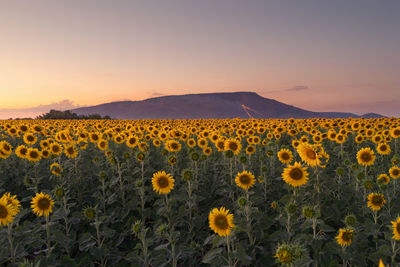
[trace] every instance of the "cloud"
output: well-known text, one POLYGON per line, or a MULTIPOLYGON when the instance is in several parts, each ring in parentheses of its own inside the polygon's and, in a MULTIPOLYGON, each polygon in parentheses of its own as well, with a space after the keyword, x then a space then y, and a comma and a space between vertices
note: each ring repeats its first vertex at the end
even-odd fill
POLYGON ((58 102, 54 102, 50 104, 45 105, 41 105, 33 107, 23 108, 4 108, 0 109, 0 119, 10 118, 25 117, 35 117, 41 114, 46 113, 52 109, 59 110, 68 110, 76 108, 81 107, 80 105, 74 104, 71 100, 67 99, 58 102))
POLYGON ((154 97, 165 96, 165 94, 157 92, 153 92, 151 95, 151 97, 154 97))
POLYGON ((291 88, 286 89, 285 91, 299 91, 308 90, 309 88, 308 86, 300 85, 296 86, 295 86, 291 88))

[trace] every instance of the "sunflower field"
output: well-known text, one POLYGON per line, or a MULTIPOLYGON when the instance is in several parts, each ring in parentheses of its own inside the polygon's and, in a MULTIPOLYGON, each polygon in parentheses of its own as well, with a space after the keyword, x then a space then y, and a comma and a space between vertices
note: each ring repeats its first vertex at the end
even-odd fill
POLYGON ((0 266, 379 266, 400 266, 400 184, 400 159, 399 155, 400 119, 392 118, 366 119, 316 119, 143 120, 0 120, 0 266))

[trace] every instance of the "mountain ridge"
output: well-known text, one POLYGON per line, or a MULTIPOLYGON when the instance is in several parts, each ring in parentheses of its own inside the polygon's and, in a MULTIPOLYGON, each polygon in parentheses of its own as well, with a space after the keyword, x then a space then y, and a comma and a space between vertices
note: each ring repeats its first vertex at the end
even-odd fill
POLYGON ((256 118, 314 118, 318 117, 333 118, 346 118, 350 117, 357 118, 367 116, 375 118, 384 116, 378 114, 370 113, 360 116, 352 113, 340 112, 315 112, 300 108, 280 102, 276 100, 262 97, 255 92, 247 91, 239 92, 225 92, 194 94, 175 95, 159 96, 138 101, 116 101, 93 106, 76 108, 71 111, 80 115, 99 114, 102 116, 108 115, 113 118, 122 119, 213 119, 236 118, 249 118, 249 116, 256 118))

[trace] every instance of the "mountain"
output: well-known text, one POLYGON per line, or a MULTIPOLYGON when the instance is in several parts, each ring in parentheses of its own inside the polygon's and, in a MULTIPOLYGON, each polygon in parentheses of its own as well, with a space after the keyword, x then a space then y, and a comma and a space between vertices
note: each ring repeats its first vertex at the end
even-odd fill
MULTIPOLYGON (((77 108, 70 111, 80 115, 99 114, 103 116, 107 115, 113 118, 124 119, 180 119, 235 118, 249 118, 249 114, 255 118, 314 118, 318 117, 333 118, 346 118, 351 117, 356 118, 361 117, 352 113, 330 112, 313 112, 282 103, 272 99, 265 98, 254 92, 233 92, 231 93, 218 93, 175 95, 157 97, 139 101, 121 101, 102 104, 93 106, 77 108)), ((367 114, 376 117, 381 116, 377 114, 367 114)))

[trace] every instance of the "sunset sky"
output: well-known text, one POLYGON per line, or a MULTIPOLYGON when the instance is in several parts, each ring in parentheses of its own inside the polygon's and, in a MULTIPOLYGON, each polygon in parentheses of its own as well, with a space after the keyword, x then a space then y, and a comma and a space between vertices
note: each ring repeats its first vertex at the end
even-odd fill
POLYGON ((314 111, 338 111, 359 113, 374 112, 390 116, 400 116, 400 0, 334 0, 273 1, 261 0, 215 0, 105 1, 101 0, 45 1, 10 1, 0 1, 0 119, 28 115, 38 112, 37 106, 68 108, 85 105, 92 105, 121 100, 138 100, 162 95, 196 93, 240 91, 254 91, 265 97, 314 111))

